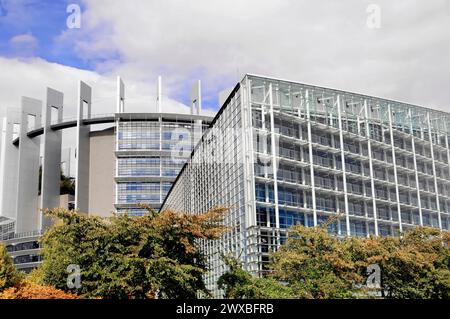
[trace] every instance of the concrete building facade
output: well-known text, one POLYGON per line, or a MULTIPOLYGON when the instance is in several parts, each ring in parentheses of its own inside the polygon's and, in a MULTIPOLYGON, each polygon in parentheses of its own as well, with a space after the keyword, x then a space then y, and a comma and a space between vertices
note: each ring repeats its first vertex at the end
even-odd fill
MULTIPOLYGON (((20 109, 8 109, 6 116, 0 120, 1 135, 0 142, 0 214, 3 218, 1 226, 3 238, 9 238, 7 246, 14 245, 14 240, 20 241, 31 234, 38 237, 51 225, 51 221, 43 216, 41 209, 53 208, 61 206, 60 190, 61 172, 71 176, 71 165, 75 166, 75 198, 68 198, 64 207, 73 207, 81 213, 105 217, 110 216, 114 213, 126 213, 137 215, 145 213, 140 204, 147 204, 158 210, 176 176, 212 118, 201 115, 201 83, 196 82, 191 93, 192 103, 191 114, 182 114, 154 112, 142 113, 125 112, 125 85, 118 76, 115 113, 97 115, 92 100, 92 89, 84 82, 79 83, 76 104, 76 118, 64 119, 64 94, 48 87, 45 102, 23 96, 20 109), (62 150, 62 129, 75 128, 76 143, 75 162, 71 164, 71 152, 62 150), (10 238, 11 227, 14 237, 10 238), (95 127, 102 124, 101 130, 95 127)), ((157 110, 162 110, 164 103, 162 95, 161 79, 158 78, 157 110)), ((38 260, 25 258, 17 260, 38 260)), ((16 258, 20 253, 15 249, 16 258)))

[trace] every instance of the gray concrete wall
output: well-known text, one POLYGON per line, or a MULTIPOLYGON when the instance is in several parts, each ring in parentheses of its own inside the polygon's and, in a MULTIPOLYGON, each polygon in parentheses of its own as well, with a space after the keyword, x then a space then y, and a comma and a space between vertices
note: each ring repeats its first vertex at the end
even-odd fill
POLYGON ((6 122, 3 128, 4 132, 2 146, 1 163, 2 167, 3 177, 1 181, 2 185, 2 190, 0 204, 1 202, 1 215, 16 220, 17 218, 16 210, 17 202, 17 188, 14 186, 17 185, 18 165, 18 157, 19 151, 18 146, 12 144, 14 123, 20 124, 20 111, 15 108, 7 108, 6 122))
POLYGON ((115 128, 113 127, 101 131, 91 132, 90 135, 90 169, 89 192, 89 215, 102 216, 104 217, 113 215, 112 214, 115 210, 114 206, 115 198, 115 183, 114 179, 115 165, 115 156, 114 152, 115 146, 115 128))
POLYGON ((38 100, 26 97, 22 97, 20 134, 19 135, 20 139, 18 159, 17 192, 18 199, 16 208, 17 214, 16 228, 18 233, 38 230, 40 226, 40 221, 38 207, 39 168, 40 152, 40 137, 28 138, 27 133, 30 129, 29 127, 28 116, 31 115, 35 116, 35 124, 41 123, 41 118, 42 102, 38 100))
MULTIPOLYGON (((42 193, 40 207, 43 209, 50 209, 59 207, 60 197, 60 183, 62 132, 60 131, 53 131, 50 127, 52 123, 61 123, 63 116, 63 94, 50 88, 47 88, 47 102, 44 108, 43 125, 44 129, 43 140, 42 180, 41 195, 42 193), (52 108, 56 108, 57 110, 56 118, 52 120, 52 108)), ((51 225, 51 220, 41 214, 41 229, 45 229, 51 225)))
POLYGON ((75 208, 81 212, 88 213, 89 211, 89 179, 90 167, 89 163, 90 151, 90 142, 89 138, 90 130, 90 126, 84 125, 83 122, 83 118, 90 118, 91 112, 92 90, 88 85, 80 81, 79 87, 78 102, 77 131, 76 135, 77 141, 76 171, 75 192, 75 208))

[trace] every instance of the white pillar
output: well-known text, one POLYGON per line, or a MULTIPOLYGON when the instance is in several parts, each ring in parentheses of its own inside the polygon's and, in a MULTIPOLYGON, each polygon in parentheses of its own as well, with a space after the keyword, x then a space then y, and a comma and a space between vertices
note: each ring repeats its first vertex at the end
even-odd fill
POLYGON ((375 191, 374 174, 372 156, 372 149, 370 131, 370 122, 369 117, 367 100, 364 100, 364 104, 366 123, 366 133, 368 144, 369 169, 370 173, 371 185, 371 189, 372 203, 374 220, 375 236, 378 236, 378 226, 377 213, 376 196, 375 191))
POLYGON ((439 196, 437 180, 436 176, 436 170, 434 154, 434 150, 432 138, 432 130, 430 118, 430 113, 431 112, 427 111, 427 119, 428 131, 430 147, 432 162, 433 178, 434 182, 434 186, 436 197, 436 204, 438 215, 438 224, 440 229, 442 229, 442 224, 441 220, 440 207, 439 196))
POLYGON ((117 90, 116 95, 117 93, 116 100, 116 112, 119 113, 124 113, 125 111, 125 87, 123 82, 120 76, 118 76, 117 79, 117 90))
MULTIPOLYGON (((240 86, 242 90, 241 95, 241 108, 242 106, 241 119, 243 124, 241 129, 242 131, 242 139, 244 147, 244 151, 242 154, 244 162, 245 189, 247 201, 246 202, 245 227, 257 226, 256 208, 255 187, 254 166, 256 162, 254 156, 253 141, 252 114, 251 80, 246 77, 245 80, 245 85, 240 86)), ((247 233, 244 231, 244 237, 247 238, 247 233)), ((246 239, 243 243, 247 244, 246 239)))
POLYGON ((388 104, 388 114, 389 126, 391 145, 391 149, 393 161, 394 173, 394 177, 396 196, 397 206, 397 210, 399 226, 399 231, 402 232, 401 210, 400 203, 398 184, 397 167, 396 160, 394 143, 393 126, 392 113, 391 106, 392 105, 388 104))
MULTIPOLYGON (((18 146, 12 143, 14 138, 18 137, 20 121, 20 114, 18 109, 14 108, 8 108, 6 114, 6 120, 3 121, 4 125, 3 129, 4 133, 2 137, 2 149, 1 162, 3 175, 0 183, 2 183, 1 204, 1 215, 16 220, 17 220, 17 211, 16 209, 18 196, 17 189, 18 165, 18 160, 19 150, 18 146)), ((15 231, 17 232, 17 222, 15 231)))
POLYGON ((351 235, 350 227, 349 214, 348 196, 347 189, 346 170, 345 157, 344 144, 343 131, 342 118, 341 103, 341 99, 339 95, 337 97, 338 123, 339 129, 340 146, 341 148, 341 159, 343 175, 343 179, 344 201, 345 208, 346 224, 346 228, 347 236, 351 235))
POLYGON ((313 225, 317 227, 317 220, 316 199, 315 188, 314 165, 313 157, 312 138, 311 118, 310 109, 310 105, 309 92, 307 89, 305 95, 306 99, 306 103, 307 123, 308 138, 309 154, 310 167, 311 191, 312 196, 313 214, 313 225))
POLYGON ((157 112, 160 113, 162 112, 162 77, 160 76, 158 76, 157 91, 157 112))
MULTIPOLYGON (((43 157, 42 166, 41 199, 40 208, 45 210, 55 208, 60 206, 60 188, 61 158, 62 136, 61 131, 53 131, 50 126, 55 123, 61 123, 63 116, 63 94, 50 88, 47 88, 47 101, 43 111, 43 126, 44 130, 43 135, 43 157), (56 118, 52 118, 52 110, 57 110, 56 118)), ((41 215, 41 229, 45 229, 51 225, 51 220, 42 214, 41 215)))
POLYGON ((191 115, 201 115, 202 103, 201 80, 198 80, 191 89, 191 95, 190 93, 191 103, 191 115))
POLYGON ((271 82, 269 85, 269 95, 270 117, 271 141, 271 153, 273 174, 274 184, 274 193, 275 211, 275 215, 276 227, 278 230, 280 226, 279 223, 279 213, 278 192, 277 169, 278 169, 277 160, 277 152, 278 154, 277 146, 275 142, 276 140, 275 129, 274 118, 273 95, 273 86, 271 82))
POLYGON ((92 97, 92 90, 88 85, 80 81, 78 93, 78 97, 77 135, 77 145, 76 168, 75 193, 75 208, 81 212, 88 213, 89 211, 89 177, 90 171, 89 167, 90 149, 90 126, 84 124, 82 119, 90 118, 92 97))
POLYGON ((30 137, 26 134, 41 124, 41 118, 42 102, 38 100, 26 97, 22 97, 21 115, 19 141, 17 187, 16 189, 18 196, 16 208, 17 215, 16 226, 18 233, 34 231, 38 230, 40 226, 40 214, 38 210, 39 165, 40 157, 40 137, 30 137), (34 116, 34 127, 31 121, 34 116))
POLYGON ((417 163, 416 153, 415 142, 415 137, 413 133, 412 114, 411 108, 409 109, 410 125, 412 143, 413 159, 415 175, 415 179, 417 192, 417 196, 419 211, 419 220, 420 226, 423 226, 422 208, 421 204, 420 187, 418 174, 417 163))

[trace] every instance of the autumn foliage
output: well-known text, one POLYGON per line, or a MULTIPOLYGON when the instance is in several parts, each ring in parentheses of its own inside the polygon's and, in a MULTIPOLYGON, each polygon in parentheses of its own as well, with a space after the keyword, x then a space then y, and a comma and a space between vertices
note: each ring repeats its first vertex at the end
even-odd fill
POLYGON ((368 238, 348 237, 340 238, 328 233, 328 223, 320 227, 295 226, 290 229, 287 241, 275 252, 271 253, 271 262, 264 277, 254 279, 233 262, 225 260, 230 269, 219 279, 219 284, 228 298, 297 298, 318 299, 363 298, 422 299, 450 299, 450 234, 437 229, 417 227, 407 231, 398 237, 372 237, 368 238), (380 280, 377 287, 367 285, 368 267, 374 265, 380 268, 380 280))
POLYGON ((207 270, 206 257, 199 248, 198 240, 213 240, 219 238, 226 230, 222 222, 227 210, 219 207, 198 215, 176 212, 168 210, 157 213, 147 206, 148 214, 138 217, 119 215, 109 218, 89 217, 63 209, 48 211, 47 215, 59 219, 60 223, 48 231, 42 238, 44 260, 40 270, 38 281, 68 292, 73 292, 84 298, 138 299, 165 298, 191 299, 197 298, 199 294, 209 295, 202 277, 207 270), (67 288, 67 265, 77 265, 81 272, 81 286, 76 289, 67 288))
POLYGON ((18 272, 13 263, 12 258, 8 255, 4 246, 0 244, 0 299, 76 299, 78 296, 57 289, 51 286, 35 283, 25 278, 25 275, 18 272))
POLYGON ((0 293, 0 299, 79 299, 76 295, 69 293, 63 291, 50 286, 43 285, 39 285, 28 281, 23 281, 15 286, 7 289, 0 293))

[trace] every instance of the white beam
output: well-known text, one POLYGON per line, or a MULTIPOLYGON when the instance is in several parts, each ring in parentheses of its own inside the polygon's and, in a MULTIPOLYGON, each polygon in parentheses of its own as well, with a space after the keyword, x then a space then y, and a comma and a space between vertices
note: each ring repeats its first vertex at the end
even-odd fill
POLYGON ((116 95, 117 93, 116 100, 116 112, 119 113, 124 113, 125 111, 125 87, 123 82, 120 76, 118 76, 117 79, 117 88, 116 95))
POLYGON ((315 188, 314 165, 313 156, 312 137, 311 118, 310 109, 310 105, 309 90, 306 90, 305 96, 306 98, 307 127, 308 135, 309 156, 310 166, 311 192, 312 196, 313 214, 313 225, 317 227, 317 220, 316 199, 315 188))
POLYGON ((77 145, 76 168, 75 193, 75 208, 81 212, 88 213, 89 211, 89 177, 90 171, 89 167, 90 149, 90 126, 84 124, 82 119, 90 118, 92 98, 92 90, 88 85, 80 81, 78 92, 78 97, 77 136, 77 145))
POLYGON ((368 144, 369 169, 370 173, 371 185, 371 193, 372 199, 373 215, 375 232, 375 236, 378 236, 378 223, 377 212, 376 197, 375 190, 374 175, 372 155, 372 146, 370 132, 370 122, 369 117, 367 100, 364 100, 364 108, 366 124, 366 133, 368 144))
MULTIPOLYGON (((16 210, 18 195, 17 191, 18 165, 19 148, 12 143, 14 138, 18 137, 20 121, 20 114, 18 109, 14 108, 8 108, 6 114, 6 121, 4 120, 2 151, 2 159, 1 163, 2 167, 3 177, 0 181, 2 183, 1 204, 1 215, 16 220, 17 220, 17 210, 16 210)), ((15 231, 17 232, 17 223, 15 231)))
POLYGON ((160 113, 162 112, 162 77, 160 76, 158 76, 157 89, 157 112, 160 113))
POLYGON ((397 211, 398 217, 399 228, 400 234, 402 231, 401 211, 399 194, 398 181, 397 169, 396 158, 394 143, 393 126, 392 113, 391 106, 392 105, 388 104, 388 113, 389 127, 391 144, 391 148, 394 171, 395 192, 396 192, 397 211))
POLYGON ((341 158, 343 177, 344 202, 345 207, 346 223, 346 228, 347 236, 351 235, 349 215, 348 193, 347 190, 346 168, 345 157, 344 141, 343 134, 342 114, 341 105, 341 98, 338 94, 337 99, 338 122, 339 129, 339 133, 341 152, 341 158))
MULTIPOLYGON (((60 206, 60 188, 61 158, 62 136, 61 131, 53 131, 50 126, 55 123, 61 123, 63 116, 63 93, 57 91, 47 87, 47 101, 43 111, 43 126, 44 130, 43 137, 43 150, 42 171, 41 194, 41 198, 40 209, 52 209, 60 206), (56 118, 52 118, 52 110, 57 110, 56 118)), ((51 225, 51 220, 41 214, 41 226, 40 228, 44 230, 51 225)))
POLYGON ((18 166, 17 190, 18 197, 16 209, 17 213, 16 227, 18 233, 34 231, 39 230, 40 226, 40 214, 38 210, 39 165, 40 159, 40 137, 36 137, 30 138, 27 134, 29 131, 40 125, 41 121, 42 102, 38 100, 26 97, 22 97, 20 129, 19 137, 20 141, 19 145, 18 166), (34 116, 34 123, 30 121, 34 116))
POLYGON ((441 215, 440 208, 439 196, 437 180, 436 169, 434 154, 434 150, 432 138, 432 130, 430 118, 430 113, 431 112, 427 111, 427 118, 428 132, 430 147, 432 162, 432 166, 434 185, 435 192, 436 198, 436 204, 438 215, 438 224, 440 229, 442 229, 441 215))
POLYGON ((273 174, 274 184, 274 190, 275 212, 275 217, 276 229, 279 229, 280 225, 279 224, 279 213, 278 192, 278 188, 277 171, 278 167, 277 162, 277 147, 275 131, 274 115, 273 98, 273 87, 271 82, 269 85, 269 93, 270 119, 271 141, 271 153, 273 174))
POLYGON ((417 196, 419 211, 419 220, 420 226, 423 226, 422 208, 421 201, 420 190, 420 186, 418 174, 417 163, 416 151, 415 142, 415 137, 413 132, 412 113, 411 108, 409 109, 410 125, 411 135, 412 145, 413 157, 414 169, 416 186, 417 192, 417 196))

